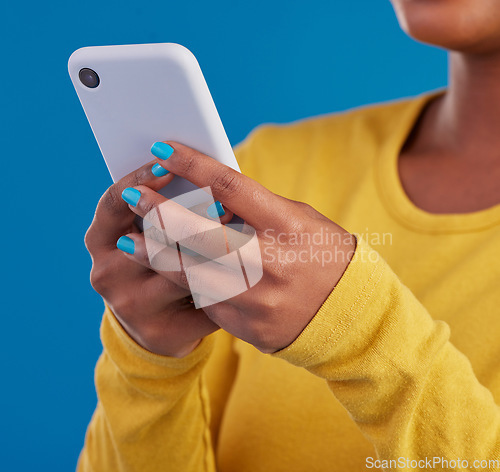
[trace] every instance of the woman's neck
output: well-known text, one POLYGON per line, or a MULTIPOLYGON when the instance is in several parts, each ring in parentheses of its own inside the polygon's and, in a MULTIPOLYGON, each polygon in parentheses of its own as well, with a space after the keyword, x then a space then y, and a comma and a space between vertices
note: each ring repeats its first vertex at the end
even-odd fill
POLYGON ((499 159, 500 155, 500 54, 487 56, 475 56, 452 52, 449 57, 449 85, 447 93, 429 109, 429 138, 433 141, 428 143, 435 149, 439 149, 460 159, 480 159, 486 162, 499 159))

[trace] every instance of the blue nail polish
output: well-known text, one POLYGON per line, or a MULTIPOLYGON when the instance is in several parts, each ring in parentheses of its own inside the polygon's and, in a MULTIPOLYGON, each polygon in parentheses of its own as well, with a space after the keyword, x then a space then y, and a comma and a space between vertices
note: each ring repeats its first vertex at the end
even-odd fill
POLYGON ((132 188, 127 188, 123 190, 122 195, 122 199, 129 204, 135 207, 137 204, 141 196, 141 192, 136 189, 132 188))
POLYGON ((167 175, 170 172, 158 164, 154 164, 154 166, 152 168, 152 172, 155 176, 160 177, 167 175))
POLYGON ((219 201, 216 201, 210 205, 207 209, 207 212, 208 216, 215 219, 215 218, 223 216, 225 213, 225 211, 222 205, 219 201))
POLYGON ((174 150, 171 146, 165 143, 161 142, 156 142, 152 145, 151 149, 151 153, 156 157, 160 159, 165 160, 169 158, 172 154, 174 150))
POLYGON ((129 254, 134 254, 135 250, 135 242, 130 238, 126 236, 123 236, 118 239, 117 244, 117 248, 129 254))

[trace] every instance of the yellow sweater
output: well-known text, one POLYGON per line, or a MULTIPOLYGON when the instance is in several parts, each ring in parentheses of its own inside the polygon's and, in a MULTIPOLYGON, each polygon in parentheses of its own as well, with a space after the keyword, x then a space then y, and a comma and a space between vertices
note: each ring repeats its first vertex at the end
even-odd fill
POLYGON ((347 271, 317 314, 293 344, 270 356, 220 330, 208 337, 187 357, 180 359, 157 356, 139 347, 123 330, 110 311, 106 308, 101 333, 104 349, 96 368, 97 408, 89 426, 78 467, 80 471, 205 471, 236 472, 355 471, 369 469, 415 470, 433 467, 437 470, 500 470, 500 206, 469 214, 432 215, 415 207, 405 194, 398 177, 396 156, 431 94, 413 99, 312 118, 285 125, 261 125, 235 150, 244 172, 278 194, 308 203, 351 232, 362 236, 347 271))

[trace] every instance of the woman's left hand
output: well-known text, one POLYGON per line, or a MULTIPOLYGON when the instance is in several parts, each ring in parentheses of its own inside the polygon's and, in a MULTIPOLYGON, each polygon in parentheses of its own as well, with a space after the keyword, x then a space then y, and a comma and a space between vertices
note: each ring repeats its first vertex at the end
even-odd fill
POLYGON ((166 142, 175 151, 166 159, 157 159, 158 164, 170 172, 186 179, 201 188, 209 187, 214 198, 252 227, 255 232, 243 234, 220 224, 217 218, 206 218, 184 208, 143 185, 133 187, 140 192, 140 198, 129 205, 131 211, 148 220, 170 240, 181 241, 182 245, 203 256, 184 251, 180 255, 175 248, 164 246, 164 250, 159 242, 161 238, 135 233, 126 235, 135 241, 135 253, 127 256, 159 273, 184 288, 190 288, 197 303, 212 321, 228 332, 267 353, 283 349, 294 341, 314 316, 342 276, 353 254, 356 243, 354 236, 306 204, 276 195, 255 181, 203 154, 176 142, 166 142), (178 264, 181 259, 181 270, 173 270, 178 264))

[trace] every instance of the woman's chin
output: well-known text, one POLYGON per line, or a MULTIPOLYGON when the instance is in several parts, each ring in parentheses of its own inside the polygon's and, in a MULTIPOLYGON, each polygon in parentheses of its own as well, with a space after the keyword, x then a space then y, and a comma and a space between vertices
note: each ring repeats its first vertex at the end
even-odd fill
POLYGON ((500 9, 496 3, 495 9, 490 9, 490 3, 486 1, 482 3, 475 0, 472 4, 470 0, 459 1, 437 0, 432 2, 428 0, 393 0, 393 4, 402 29, 411 37, 420 42, 449 50, 468 53, 483 54, 494 52, 500 52, 500 9))
POLYGON ((420 33, 419 31, 405 30, 409 36, 418 41, 423 43, 445 49, 451 51, 469 54, 484 55, 495 53, 500 54, 500 38, 485 38, 483 34, 475 36, 468 34, 447 34, 447 30, 435 31, 434 33, 427 31, 420 33))

